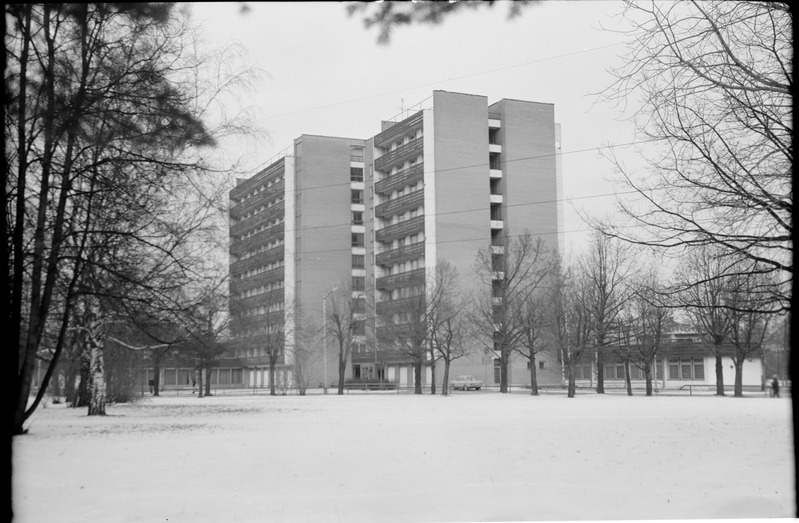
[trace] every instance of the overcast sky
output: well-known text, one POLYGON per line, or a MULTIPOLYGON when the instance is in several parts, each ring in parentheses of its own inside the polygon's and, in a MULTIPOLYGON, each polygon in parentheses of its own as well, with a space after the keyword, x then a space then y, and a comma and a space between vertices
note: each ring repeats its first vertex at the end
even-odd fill
MULTIPOLYGON (((620 118, 619 109, 597 103, 593 94, 611 83, 607 68, 619 64, 619 55, 625 51, 623 34, 601 28, 620 29, 620 2, 547 0, 524 9, 519 17, 508 20, 508 5, 498 1, 494 7, 456 13, 439 25, 415 25, 396 28, 388 45, 377 44, 378 28, 365 29, 362 12, 348 17, 345 3, 248 2, 249 12, 242 14, 238 3, 199 3, 192 6, 193 19, 200 24, 210 45, 240 44, 247 52, 247 61, 267 73, 262 84, 244 100, 255 109, 269 139, 257 142, 237 141, 235 156, 245 155, 252 169, 291 145, 294 138, 306 134, 367 138, 379 132, 379 123, 426 99, 436 89, 487 96, 489 104, 506 97, 555 104, 555 120, 562 125, 563 175, 566 214, 564 227, 568 252, 580 248, 586 229, 573 207, 595 215, 613 212, 613 197, 596 197, 614 191, 612 165, 595 150, 600 146, 634 141, 632 124, 620 118)), ((631 147, 615 151, 635 162, 631 147)))

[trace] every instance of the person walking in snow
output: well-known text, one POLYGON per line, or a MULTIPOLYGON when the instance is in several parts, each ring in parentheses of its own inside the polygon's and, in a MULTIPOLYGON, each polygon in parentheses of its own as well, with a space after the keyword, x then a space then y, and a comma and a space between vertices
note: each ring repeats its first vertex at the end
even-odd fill
POLYGON ((779 381, 777 375, 774 375, 772 380, 771 383, 772 393, 772 397, 779 397, 779 381))

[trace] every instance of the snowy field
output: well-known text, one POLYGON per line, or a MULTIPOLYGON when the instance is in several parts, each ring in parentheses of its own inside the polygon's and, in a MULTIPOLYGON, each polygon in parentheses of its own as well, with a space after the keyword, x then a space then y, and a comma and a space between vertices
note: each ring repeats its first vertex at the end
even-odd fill
POLYGON ((370 394, 365 395, 287 397, 249 396, 148 398, 138 403, 110 406, 106 417, 87 417, 84 411, 51 404, 34 414, 28 435, 13 440, 13 506, 17 522, 300 522, 594 520, 794 517, 794 467, 790 399, 712 397, 654 397, 582 394, 571 400, 558 393, 534 398, 523 394, 461 393, 445 397, 370 394))

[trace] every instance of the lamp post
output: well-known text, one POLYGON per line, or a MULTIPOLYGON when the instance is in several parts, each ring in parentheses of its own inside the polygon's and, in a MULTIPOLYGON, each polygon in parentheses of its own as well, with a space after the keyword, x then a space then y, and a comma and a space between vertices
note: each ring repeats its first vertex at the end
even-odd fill
POLYGON ((338 286, 328 290, 322 299, 323 331, 323 386, 324 394, 328 394, 328 384, 327 361, 327 331, 326 300, 330 294, 338 289, 338 286))

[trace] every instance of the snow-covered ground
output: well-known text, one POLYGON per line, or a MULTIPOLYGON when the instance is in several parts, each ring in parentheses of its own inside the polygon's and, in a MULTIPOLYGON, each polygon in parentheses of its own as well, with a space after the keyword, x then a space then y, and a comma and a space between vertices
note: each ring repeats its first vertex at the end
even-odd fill
POLYGON ((323 396, 249 396, 148 398, 138 403, 110 406, 106 417, 87 417, 85 411, 52 404, 34 414, 29 434, 13 441, 13 506, 17 522, 309 522, 582 520, 793 517, 795 513, 793 448, 790 399, 712 397, 654 397, 582 394, 571 400, 558 393, 534 398, 523 394, 463 393, 441 397, 371 393, 367 395, 323 396))

